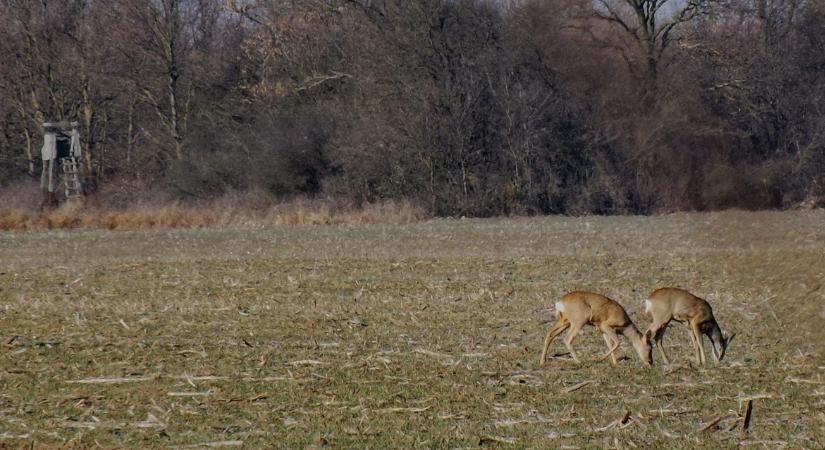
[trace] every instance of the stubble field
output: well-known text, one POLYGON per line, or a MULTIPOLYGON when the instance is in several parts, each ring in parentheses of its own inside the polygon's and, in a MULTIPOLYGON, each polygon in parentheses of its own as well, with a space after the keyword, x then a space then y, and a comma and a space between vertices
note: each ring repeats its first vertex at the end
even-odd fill
POLYGON ((412 225, 300 226, 263 229, 9 232, 0 235, 0 447, 259 448, 479 448, 825 448, 825 211, 752 213, 732 212, 644 217, 598 217, 428 221, 412 225), (572 362, 557 339, 545 368, 537 365, 542 342, 552 318, 549 308, 566 290, 593 290, 619 300, 643 331, 651 320, 643 314, 642 301, 652 289, 670 285, 685 287, 710 301, 723 330, 737 333, 721 365, 695 366, 684 326, 673 324, 664 339, 673 364, 644 368, 624 338, 617 368, 596 360, 606 349, 593 328, 586 328, 575 343, 583 364, 572 362), (743 431, 741 416, 750 397, 754 408, 748 430, 743 431))

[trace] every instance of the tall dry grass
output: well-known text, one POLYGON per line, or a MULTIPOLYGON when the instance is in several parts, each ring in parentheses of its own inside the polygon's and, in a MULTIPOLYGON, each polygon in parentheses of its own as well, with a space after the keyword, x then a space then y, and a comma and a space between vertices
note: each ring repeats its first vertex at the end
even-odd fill
POLYGON ((357 205, 327 199, 321 200, 298 199, 280 203, 266 203, 256 199, 243 198, 236 194, 213 201, 190 205, 175 203, 163 205, 148 205, 144 204, 117 208, 79 203, 68 203, 50 211, 40 211, 35 208, 11 207, 0 206, 0 230, 86 229, 134 229, 247 227, 258 228, 270 226, 362 224, 400 224, 420 221, 428 216, 424 210, 407 201, 394 201, 357 205))

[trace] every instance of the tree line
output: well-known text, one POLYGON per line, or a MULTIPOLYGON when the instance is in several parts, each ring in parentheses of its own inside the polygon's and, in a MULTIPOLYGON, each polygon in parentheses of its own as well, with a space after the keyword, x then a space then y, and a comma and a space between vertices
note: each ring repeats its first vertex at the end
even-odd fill
POLYGON ((437 215, 641 213, 728 208, 778 208, 825 205, 825 0, 228 0, 0 0, 0 187, 38 176, 43 121, 76 119, 81 125, 88 190, 126 184, 134 190, 159 189, 184 201, 210 198, 229 191, 261 190, 277 196, 327 196, 357 203, 393 199, 409 199, 437 215))

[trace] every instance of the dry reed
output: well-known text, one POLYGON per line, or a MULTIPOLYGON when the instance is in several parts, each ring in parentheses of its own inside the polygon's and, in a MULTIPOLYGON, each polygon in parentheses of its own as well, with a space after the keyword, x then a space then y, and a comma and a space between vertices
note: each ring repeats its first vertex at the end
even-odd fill
POLYGON ((159 206, 138 205, 126 208, 110 208, 77 204, 65 204, 58 208, 50 211, 27 210, 22 208, 0 208, 0 230, 91 229, 151 229, 244 227, 257 228, 276 225, 331 225, 354 224, 404 224, 419 221, 427 217, 424 210, 406 201, 388 201, 361 205, 343 204, 330 200, 306 200, 301 199, 262 207, 243 202, 232 205, 226 199, 199 205, 172 204, 159 206))

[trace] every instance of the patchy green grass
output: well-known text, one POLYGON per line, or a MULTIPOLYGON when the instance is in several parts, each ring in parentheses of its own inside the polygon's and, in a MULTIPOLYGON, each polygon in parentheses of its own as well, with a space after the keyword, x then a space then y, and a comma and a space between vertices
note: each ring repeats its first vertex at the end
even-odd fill
MULTIPOLYGON (((0 446, 108 447, 189 447, 476 448, 480 446, 511 448, 697 448, 825 448, 825 211, 778 213, 733 212, 646 217, 443 220, 396 226, 287 227, 259 230, 75 231, 0 234, 0 446), (576 342, 584 362, 579 366, 561 354, 538 367, 542 340, 552 318, 548 307, 566 290, 585 289, 603 293, 623 303, 641 329, 649 325, 640 303, 652 289, 666 285, 682 286, 711 301, 723 330, 739 332, 721 366, 694 367, 686 329, 675 323, 664 339, 675 364, 644 369, 625 340, 619 350, 625 357, 616 368, 594 359, 605 351, 603 340, 589 327, 576 342), (739 430, 744 398, 756 396, 749 432, 739 430)), ((550 353, 563 353, 558 340, 550 353)))

